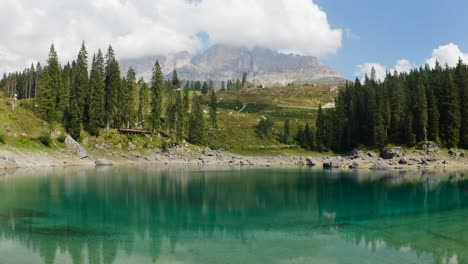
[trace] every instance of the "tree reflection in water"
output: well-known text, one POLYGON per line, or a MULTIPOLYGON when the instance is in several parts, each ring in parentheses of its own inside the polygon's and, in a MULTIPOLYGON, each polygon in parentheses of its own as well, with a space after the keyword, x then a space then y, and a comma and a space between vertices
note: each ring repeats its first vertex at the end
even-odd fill
POLYGON ((409 251, 418 256, 430 255, 433 262, 442 263, 453 257, 461 263, 468 263, 468 226, 467 222, 468 183, 460 172, 446 173, 411 172, 385 172, 378 174, 367 172, 329 171, 303 169, 251 169, 176 167, 147 167, 46 170, 0 175, 0 241, 15 242, 32 254, 39 254, 44 263, 54 263, 60 255, 66 255, 75 263, 115 263, 120 257, 144 255, 155 262, 164 254, 191 256, 198 255, 194 260, 215 259, 216 252, 197 251, 204 242, 215 250, 232 253, 223 262, 238 262, 258 253, 257 259, 268 261, 268 256, 286 253, 297 259, 320 255, 338 239, 354 247, 364 247, 374 253, 383 247, 395 253, 409 251), (248 251, 249 246, 240 249, 235 245, 249 245, 260 252, 248 251), (253 245, 261 241, 264 246, 253 245), (188 244, 200 244, 194 248, 188 244))

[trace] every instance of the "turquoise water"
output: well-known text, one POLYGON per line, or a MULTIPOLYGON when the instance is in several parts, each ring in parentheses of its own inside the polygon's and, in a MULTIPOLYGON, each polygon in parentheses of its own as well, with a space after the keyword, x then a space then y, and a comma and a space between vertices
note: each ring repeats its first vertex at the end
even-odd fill
POLYGON ((468 182, 463 173, 389 172, 376 175, 369 172, 349 172, 312 170, 305 168, 259 169, 179 167, 168 166, 163 168, 145 167, 89 169, 59 169, 26 171, 0 175, 0 263, 325 263, 468 263, 468 182))

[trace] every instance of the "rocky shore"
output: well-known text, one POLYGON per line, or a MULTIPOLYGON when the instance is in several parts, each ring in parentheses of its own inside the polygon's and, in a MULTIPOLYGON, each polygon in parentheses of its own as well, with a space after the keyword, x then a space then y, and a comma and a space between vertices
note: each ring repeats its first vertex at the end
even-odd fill
POLYGON ((398 147, 385 149, 378 153, 356 149, 346 156, 318 156, 319 154, 312 156, 249 156, 237 155, 221 150, 213 150, 209 148, 185 147, 173 147, 166 151, 159 149, 140 151, 133 144, 129 143, 128 151, 119 152, 102 149, 98 146, 91 150, 87 150, 68 136, 66 140, 66 149, 54 152, 28 151, 6 146, 0 148, 0 169, 8 169, 38 167, 94 166, 103 166, 141 164, 153 164, 157 165, 172 164, 225 165, 232 166, 263 166, 267 167, 282 166, 306 166, 330 169, 338 169, 395 170, 436 169, 468 168, 468 159, 463 150, 452 149, 445 151, 432 144, 423 147, 424 150, 404 150, 398 147))

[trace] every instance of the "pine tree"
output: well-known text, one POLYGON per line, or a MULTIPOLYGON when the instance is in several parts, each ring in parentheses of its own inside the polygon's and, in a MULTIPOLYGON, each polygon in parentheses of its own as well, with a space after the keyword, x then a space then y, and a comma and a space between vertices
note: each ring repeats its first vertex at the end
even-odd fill
POLYGON ((48 67, 46 67, 42 72, 38 82, 38 91, 37 95, 38 107, 38 113, 40 117, 50 123, 53 123, 56 119, 56 113, 55 109, 56 101, 55 93, 52 90, 52 83, 48 67))
POLYGON ((164 80, 164 76, 162 72, 162 69, 158 61, 156 61, 152 74, 151 89, 151 106, 150 123, 153 131, 161 129, 161 122, 162 104, 163 100, 164 80))
POLYGON ((203 84, 202 89, 202 91, 201 89, 203 95, 206 95, 208 93, 209 89, 207 82, 205 81, 203 84))
POLYGON ((104 63, 104 59, 101 50, 98 50, 97 56, 93 56, 92 66, 90 80, 90 89, 92 93, 89 110, 89 124, 87 127, 88 132, 92 135, 97 136, 99 135, 99 129, 105 128, 105 125, 103 113, 105 113, 105 93, 106 85, 105 80, 104 63))
POLYGON ((289 119, 287 119, 284 121, 283 132, 283 136, 282 140, 284 144, 290 144, 291 139, 290 130, 290 123, 289 119))
POLYGON ((171 84, 172 84, 173 89, 179 89, 180 87, 180 81, 178 77, 178 75, 176 69, 174 69, 173 72, 171 84))
POLYGON ((127 72, 121 95, 121 99, 118 101, 122 104, 119 109, 123 112, 121 113, 123 124, 129 128, 132 127, 135 122, 136 98, 137 94, 136 93, 136 74, 132 67, 130 67, 127 72))
POLYGON ((428 124, 427 108, 426 87, 424 81, 419 77, 418 83, 414 92, 414 101, 413 105, 414 121, 414 130, 416 137, 417 142, 427 141, 428 137, 427 136, 427 122, 428 124))
POLYGON ((440 106, 439 111, 441 115, 440 122, 440 130, 441 138, 443 142, 446 147, 455 147, 458 145, 460 137, 461 115, 458 92, 454 79, 452 71, 450 69, 446 68, 444 72, 443 82, 443 86, 441 90, 440 102, 440 106))
POLYGON ((79 118, 82 119, 85 126, 89 125, 90 118, 89 116, 90 106, 89 104, 91 95, 89 87, 88 68, 87 52, 85 46, 84 42, 83 42, 76 61, 76 67, 73 76, 72 84, 71 97, 75 97, 77 101, 77 107, 79 114, 79 118))
POLYGON ((53 44, 50 49, 49 56, 47 63, 48 72, 50 79, 50 88, 54 96, 55 102, 50 106, 54 108, 54 113, 49 116, 49 122, 54 122, 58 120, 68 105, 68 95, 65 90, 65 88, 62 82, 61 69, 57 53, 55 49, 53 44))
POLYGON ((138 121, 140 124, 146 121, 148 117, 149 108, 150 102, 150 90, 148 86, 142 77, 138 82, 139 87, 139 91, 138 110, 137 117, 138 121))
POLYGON ((461 119, 460 132, 460 141, 459 145, 464 148, 468 149, 468 68, 460 59, 456 67, 455 71, 456 79, 456 83, 458 87, 459 99, 461 112, 460 115, 461 119))
POLYGON ((107 128, 108 128, 112 125, 115 129, 119 125, 118 112, 119 105, 118 104, 118 99, 120 92, 122 84, 121 85, 120 69, 119 65, 115 57, 115 54, 111 46, 109 46, 106 56, 105 75, 105 111, 104 115, 107 128))
POLYGON ((190 128, 189 141, 194 144, 203 144, 204 142, 204 122, 203 111, 201 105, 201 98, 199 97, 194 97, 192 100, 192 107, 190 119, 190 128))
POLYGON ((326 127, 326 119, 323 112, 321 104, 319 104, 318 108, 316 124, 316 137, 317 141, 316 142, 316 147, 319 151, 326 150, 326 136, 327 138, 326 132, 327 134, 326 127))
POLYGON ((184 119, 185 117, 184 108, 182 104, 182 98, 181 91, 175 91, 175 101, 174 105, 175 111, 175 130, 176 140, 179 141, 183 139, 184 133, 184 119))
POLYGON ((187 88, 187 90, 184 90, 184 93, 182 105, 183 109, 184 117, 183 123, 184 121, 184 135, 187 136, 188 136, 189 132, 189 122, 190 116, 189 118, 190 100, 190 92, 187 88))
POLYGON ((217 100, 216 95, 214 90, 212 90, 210 96, 210 107, 209 111, 211 127, 213 129, 217 129, 217 100))
POLYGON ((226 91, 225 83, 223 80, 221 83, 221 91, 226 91))

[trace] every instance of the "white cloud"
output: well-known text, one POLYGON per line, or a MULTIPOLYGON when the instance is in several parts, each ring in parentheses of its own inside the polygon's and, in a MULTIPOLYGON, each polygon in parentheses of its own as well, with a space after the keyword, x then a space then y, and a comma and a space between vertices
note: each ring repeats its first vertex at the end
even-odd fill
POLYGON ((430 67, 434 67, 435 66, 435 62, 437 61, 443 66, 446 64, 451 67, 455 66, 460 58, 466 63, 468 62, 468 53, 464 53, 460 50, 458 46, 452 43, 448 43, 450 44, 439 46, 439 48, 433 50, 432 54, 432 58, 428 59, 426 62, 430 67))
MULTIPOLYGON (((426 60, 426 62, 432 69, 435 65, 436 60, 443 66, 446 64, 451 67, 455 67, 460 57, 465 63, 468 63, 468 54, 461 51, 458 46, 452 43, 446 45, 440 46, 432 51, 432 57, 426 60)), ((412 69, 419 67, 419 65, 411 63, 409 60, 404 59, 400 59, 393 68, 387 69, 387 66, 377 63, 366 63, 357 65, 355 74, 358 78, 363 79, 366 73, 369 77, 373 65, 376 70, 377 79, 384 80, 386 72, 388 71, 392 73, 396 71, 399 73, 408 72, 412 69)))
POLYGON ((356 70, 355 75, 361 80, 363 80, 366 74, 367 74, 369 78, 371 77, 371 73, 372 67, 375 69, 376 75, 377 80, 382 80, 382 82, 385 78, 386 72, 386 66, 378 63, 363 63, 365 64, 360 64, 356 66, 356 70))
POLYGON ((112 44, 118 57, 125 58, 155 54, 164 54, 174 51, 187 50, 193 52, 203 48, 203 42, 196 34, 203 31, 208 34, 210 44, 222 43, 252 47, 258 45, 281 51, 320 56, 333 54, 341 47, 343 30, 330 28, 326 13, 310 0, 189 0, 42 0, 40 6, 36 0, 2 0, 0 12, 0 24, 2 24, 1 42, 0 72, 23 67, 32 60, 45 60, 50 44, 54 42, 62 61, 74 59, 79 49, 82 39, 86 41, 88 50, 91 54, 99 48, 105 49, 108 44, 112 44))
POLYGON ((398 60, 394 68, 390 69, 391 74, 392 73, 396 71, 396 72, 401 73, 407 73, 411 70, 417 67, 417 65, 413 64, 409 61, 405 59, 402 59, 398 60))

